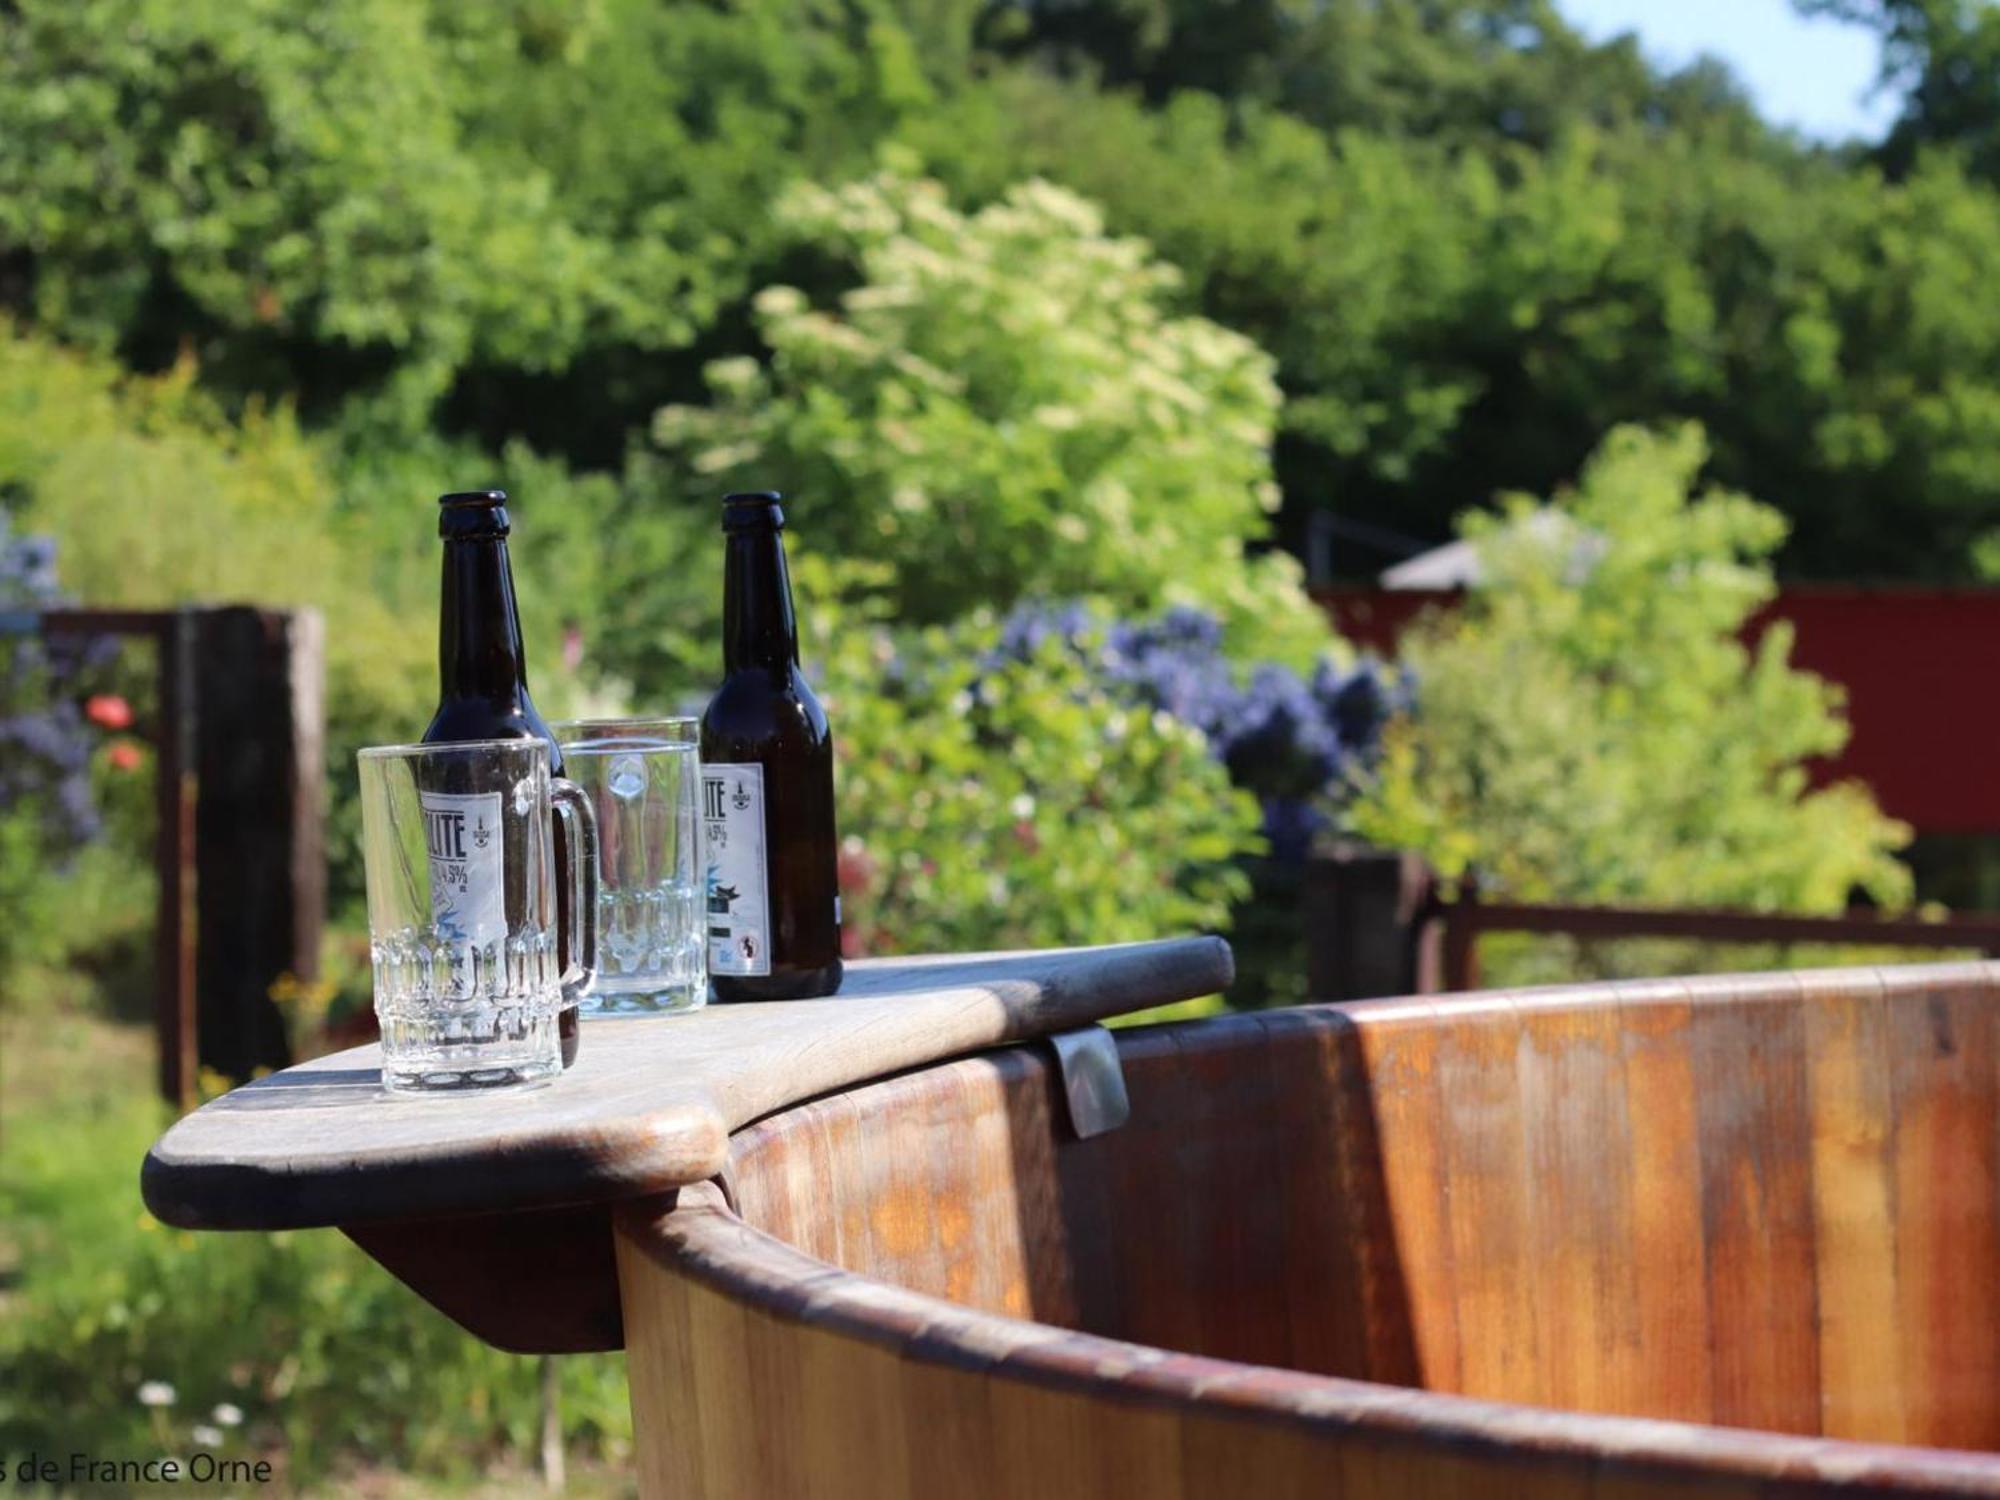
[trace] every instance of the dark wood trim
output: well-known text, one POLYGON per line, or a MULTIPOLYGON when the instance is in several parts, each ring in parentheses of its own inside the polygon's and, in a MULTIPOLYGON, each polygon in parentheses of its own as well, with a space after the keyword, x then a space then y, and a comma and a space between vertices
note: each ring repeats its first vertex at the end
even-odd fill
POLYGON ((624 1345, 609 1208, 595 1205, 542 1211, 354 1225, 344 1230, 350 1239, 425 1300, 475 1336, 499 1348, 515 1353, 575 1353, 619 1350, 624 1345))
POLYGON ((1487 932, 1536 933, 1598 939, 1657 937, 1723 943, 1844 944, 1929 950, 1975 950, 1989 957, 2000 956, 2000 913, 1957 914, 1935 919, 1852 912, 1836 915, 1802 915, 1699 908, 1666 909, 1600 905, 1533 904, 1486 901, 1470 890, 1455 900, 1438 902, 1427 919, 1441 935, 1441 971, 1433 976, 1419 966, 1425 992, 1474 990, 1479 987, 1477 939, 1487 932))

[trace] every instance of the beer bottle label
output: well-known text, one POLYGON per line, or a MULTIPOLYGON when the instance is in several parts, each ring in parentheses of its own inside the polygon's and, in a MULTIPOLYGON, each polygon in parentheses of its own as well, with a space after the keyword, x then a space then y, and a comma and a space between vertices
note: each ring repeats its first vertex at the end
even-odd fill
POLYGON ((454 942, 482 945, 504 940, 508 933, 505 904, 502 796, 499 792, 468 794, 422 793, 420 799, 427 840, 431 886, 433 924, 440 938, 454 942))
POLYGON ((708 966, 712 975, 765 976, 771 971, 763 769, 762 765, 721 763, 702 766, 708 966))

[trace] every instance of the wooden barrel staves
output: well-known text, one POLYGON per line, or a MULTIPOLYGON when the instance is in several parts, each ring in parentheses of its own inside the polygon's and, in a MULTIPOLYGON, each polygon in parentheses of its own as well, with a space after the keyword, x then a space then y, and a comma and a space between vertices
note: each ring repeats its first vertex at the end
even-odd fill
POLYGON ((1996 1048, 1996 964, 1969 964, 1581 987, 1244 1015, 1120 1034, 1130 1120, 1084 1139, 1070 1131, 1051 1053, 1028 1045, 949 1062, 797 1104, 734 1133, 720 1177, 617 1209, 614 1236, 645 1494, 680 1497, 1432 1497, 2000 1493, 2000 1048, 1996 1048))

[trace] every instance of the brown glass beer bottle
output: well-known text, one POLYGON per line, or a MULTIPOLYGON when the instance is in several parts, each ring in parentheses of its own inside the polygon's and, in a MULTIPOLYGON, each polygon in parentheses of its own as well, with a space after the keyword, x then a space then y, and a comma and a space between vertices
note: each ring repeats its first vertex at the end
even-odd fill
MULTIPOLYGON (((563 774, 563 756, 553 733, 534 706, 527 685, 524 649, 508 550, 510 526, 504 490, 447 493, 439 498, 439 534, 443 541, 440 635, 440 703, 421 740, 427 744, 487 739, 538 738, 548 746, 552 774, 563 774)), ((569 1067, 578 1053, 579 1012, 573 1004, 561 1010, 558 1023, 563 1067, 569 1067)), ((568 880, 557 881, 557 922, 564 959, 573 951, 573 921, 568 880)), ((564 828, 556 823, 555 869, 567 871, 564 828)), ((525 898, 510 891, 509 907, 525 898)))
POLYGON ((800 670, 797 629, 783 540, 778 493, 733 493, 725 498, 724 680, 703 714, 700 739, 709 973, 717 1001, 797 999, 832 994, 842 978, 831 733, 826 715, 800 670))

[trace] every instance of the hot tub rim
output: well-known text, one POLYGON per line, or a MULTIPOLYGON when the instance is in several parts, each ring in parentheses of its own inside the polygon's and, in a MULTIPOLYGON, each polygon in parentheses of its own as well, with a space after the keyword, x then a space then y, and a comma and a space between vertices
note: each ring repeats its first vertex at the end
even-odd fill
MULTIPOLYGON (((1192 1354, 980 1310, 839 1267, 741 1219, 714 1183, 622 1210, 622 1233, 654 1261, 770 1316, 870 1344, 937 1368, 977 1372, 1115 1402, 1279 1426, 1320 1436, 1415 1444, 1442 1453, 1527 1456, 1581 1465, 1588 1473, 1812 1484, 1893 1494, 2000 1494, 2000 1453, 1794 1433, 1667 1418, 1592 1412, 1476 1397, 1192 1354)), ((1892 1003, 1914 1001, 1942 986, 1970 984, 2000 992, 2000 960, 1957 961, 1607 981, 1450 995, 1400 996, 1158 1022, 1120 1030, 1121 1039, 1173 1040, 1186 1034, 1441 1020, 1448 1013, 1497 1008, 1525 1015, 1599 1006, 1638 1010, 1657 1003, 1703 1009, 1798 998, 1825 990, 1892 1003)), ((1032 1044, 1005 1044, 957 1058, 925 1063, 835 1093, 894 1089, 935 1070, 984 1063, 1029 1051, 1032 1044)), ((732 1166, 748 1137, 781 1129, 787 1114, 817 1101, 803 1098, 746 1122, 731 1135, 732 1166)))
POLYGON ((840 1268, 748 1224, 730 1209, 719 1186, 711 1181, 617 1209, 619 1237, 668 1274, 678 1274, 778 1321, 857 1340, 940 1370, 980 1373, 1113 1402, 1285 1428, 1323 1438, 1353 1437, 1471 1456, 1522 1456, 1580 1463, 1592 1474, 1643 1473, 1662 1478, 1725 1478, 1756 1482, 1804 1482, 1890 1494, 2000 1496, 2000 1454, 1794 1434, 1649 1417, 1602 1414, 1500 1401, 1189 1354, 982 1311, 840 1268))

